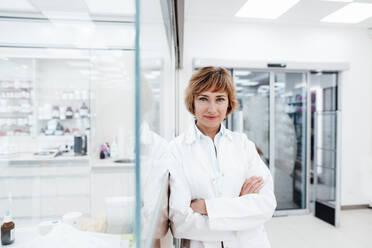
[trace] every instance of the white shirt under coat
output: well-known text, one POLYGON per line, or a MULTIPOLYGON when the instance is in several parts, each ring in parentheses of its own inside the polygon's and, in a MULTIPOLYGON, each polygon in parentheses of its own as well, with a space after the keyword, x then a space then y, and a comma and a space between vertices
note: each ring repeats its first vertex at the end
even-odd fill
POLYGON ((276 201, 273 191, 273 181, 269 170, 260 157, 253 142, 248 139, 245 134, 230 131, 221 124, 220 130, 214 141, 200 132, 195 125, 191 126, 186 133, 182 134, 170 143, 170 189, 169 216, 171 223, 173 235, 177 238, 187 239, 191 240, 190 244, 191 248, 202 247, 209 248, 220 247, 222 240, 225 248, 269 248, 270 246, 263 224, 272 217, 276 206, 276 201), (261 176, 264 181, 264 185, 258 194, 249 194, 239 197, 240 192, 245 180, 253 176, 261 176), (190 200, 205 199, 208 216, 193 212, 190 206, 190 200), (212 153, 210 149, 216 147, 216 153, 212 153), (214 163, 212 155, 217 155, 214 163))

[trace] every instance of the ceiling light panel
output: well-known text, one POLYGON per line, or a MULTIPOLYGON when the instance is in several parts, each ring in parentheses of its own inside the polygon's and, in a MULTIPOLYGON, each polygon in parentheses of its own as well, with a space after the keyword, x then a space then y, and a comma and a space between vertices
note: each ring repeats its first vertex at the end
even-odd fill
POLYGON ((321 20, 322 22, 341 23, 349 23, 353 24, 361 22, 367 19, 372 16, 372 4, 370 3, 351 3, 332 13, 321 20))
POLYGON ((348 2, 349 3, 354 1, 352 0, 323 0, 321 1, 332 2, 348 2))
POLYGON ((10 0, 1 0, 0 3, 0 11, 25 11, 23 12, 29 11, 33 12, 38 11, 26 0, 16 0, 18 1, 10 0))
POLYGON ((272 19, 276 19, 278 18, 299 2, 299 0, 248 0, 239 10, 235 15, 236 17, 247 18, 255 18, 272 19))

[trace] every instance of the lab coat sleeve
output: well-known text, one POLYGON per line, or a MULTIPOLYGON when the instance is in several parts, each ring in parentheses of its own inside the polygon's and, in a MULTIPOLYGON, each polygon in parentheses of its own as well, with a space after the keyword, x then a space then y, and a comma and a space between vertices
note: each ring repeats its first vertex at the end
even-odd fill
POLYGON ((190 206, 191 200, 191 194, 189 186, 184 174, 182 173, 182 169, 179 162, 173 157, 170 161, 170 188, 169 211, 169 218, 171 222, 171 229, 174 237, 179 238, 202 241, 211 241, 232 240, 234 233, 231 231, 217 231, 210 228, 208 217, 194 212, 193 211, 190 206))
POLYGON ((214 230, 234 230, 239 231, 257 227, 263 224, 271 218, 277 205, 273 189, 273 181, 269 170, 260 157, 253 142, 249 141, 245 135, 243 135, 243 148, 247 155, 246 160, 247 165, 246 170, 246 177, 247 179, 252 176, 261 176, 264 181, 263 187, 258 194, 247 194, 241 197, 230 198, 226 197, 207 199, 206 204, 209 220, 210 228, 214 230))

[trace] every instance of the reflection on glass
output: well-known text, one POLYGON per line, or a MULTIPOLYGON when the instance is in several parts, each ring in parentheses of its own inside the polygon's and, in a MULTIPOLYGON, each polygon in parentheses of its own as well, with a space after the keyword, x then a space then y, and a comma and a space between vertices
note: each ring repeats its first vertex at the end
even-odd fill
POLYGON ((235 110, 232 116, 232 127, 234 131, 243 132, 248 136, 248 138, 254 142, 259 153, 264 162, 269 166, 269 88, 269 73, 265 72, 257 72, 245 70, 234 70, 233 75, 236 86, 237 98, 239 102, 239 109, 235 110))
POLYGON ((146 0, 141 0, 140 28, 141 32, 140 41, 140 106, 136 106, 140 117, 140 171, 141 205, 138 210, 141 219, 140 238, 139 246, 147 248, 154 247, 172 247, 170 236, 165 236, 168 232, 168 165, 165 159, 167 150, 168 140, 174 137, 174 104, 175 64, 172 31, 169 25, 172 22, 168 3, 164 1, 155 2, 146 0))
POLYGON ((275 189, 275 193, 278 203, 277 210, 305 208, 306 198, 306 111, 306 88, 307 86, 305 73, 275 73, 275 173, 274 177, 275 189))
POLYGON ((313 191, 315 200, 335 208, 336 194, 336 190, 337 140, 337 73, 319 73, 311 73, 311 89, 310 87, 312 98, 312 122, 315 129, 312 130, 313 135, 312 140, 312 163, 313 177, 315 177, 316 187, 313 191))

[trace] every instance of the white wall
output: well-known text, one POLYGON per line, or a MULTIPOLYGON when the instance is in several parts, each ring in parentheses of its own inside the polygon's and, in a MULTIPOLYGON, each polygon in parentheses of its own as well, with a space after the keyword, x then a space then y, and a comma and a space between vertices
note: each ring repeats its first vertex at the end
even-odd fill
MULTIPOLYGON (((297 25, 261 24, 254 24, 239 22, 226 22, 187 20, 185 24, 184 57, 184 69, 180 71, 181 97, 191 75, 192 63, 192 58, 210 58, 236 60, 261 60, 307 62, 347 62, 350 66, 350 70, 343 73, 343 77, 341 97, 342 123, 341 199, 342 205, 366 204, 372 201, 372 134, 371 130, 372 124, 372 101, 370 96, 372 92, 372 36, 368 35, 367 30, 346 28, 297 25)), ((184 107, 183 98, 180 98, 180 127, 181 133, 188 125, 191 118, 184 107)))

